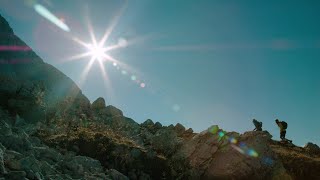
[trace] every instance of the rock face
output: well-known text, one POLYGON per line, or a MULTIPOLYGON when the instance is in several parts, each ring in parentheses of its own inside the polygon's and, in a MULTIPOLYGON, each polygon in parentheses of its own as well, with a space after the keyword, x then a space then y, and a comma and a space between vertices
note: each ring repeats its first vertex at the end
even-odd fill
MULTIPOLYGON (((11 133, 4 133, 0 134, 0 178, 3 177, 7 179, 26 179, 24 178, 33 179, 77 179, 81 178, 88 179, 127 179, 125 176, 115 170, 106 171, 98 160, 83 156, 77 155, 72 152, 66 152, 63 154, 54 149, 43 144, 39 138, 30 135, 25 132, 23 127, 12 127, 8 125, 5 127, 9 128, 11 133)), ((11 117, 4 111, 0 108, 0 114, 2 118, 0 120, 1 124, 6 124, 7 121, 11 121, 11 117)))
POLYGON ((5 19, 0 15, 0 43, 1 45, 15 50, 6 50, 0 51, 0 58, 1 62, 0 69, 0 105, 9 111, 13 115, 18 114, 28 122, 34 122, 52 117, 57 113, 61 114, 66 113, 71 114, 76 111, 80 110, 86 113, 86 110, 90 109, 90 102, 81 92, 81 91, 73 81, 51 65, 44 63, 42 59, 38 56, 21 40, 15 35, 5 19), (78 107, 73 106, 75 101, 77 101, 78 107), (66 107, 61 108, 60 104, 64 104, 66 107))
POLYGON ((320 147, 317 145, 310 142, 309 142, 303 147, 309 152, 315 154, 320 154, 320 147))
POLYGON ((100 110, 105 108, 106 106, 104 98, 100 97, 98 99, 93 102, 91 106, 93 110, 100 110))
POLYGON ((9 47, 23 47, 23 51, 0 51, 0 60, 5 63, 0 65, 0 179, 132 179, 136 180, 155 179, 320 179, 320 163, 319 146, 309 143, 303 148, 281 144, 272 140, 272 136, 267 131, 238 133, 234 132, 226 132, 215 125, 200 133, 194 133, 191 128, 187 129, 181 124, 165 126, 149 119, 140 125, 132 119, 124 116, 121 110, 111 105, 107 106, 105 100, 100 97, 91 104, 72 80, 50 65, 43 62, 26 44, 16 37, 7 22, 0 15, 0 44, 9 47), (16 60, 27 59, 23 64, 16 60))

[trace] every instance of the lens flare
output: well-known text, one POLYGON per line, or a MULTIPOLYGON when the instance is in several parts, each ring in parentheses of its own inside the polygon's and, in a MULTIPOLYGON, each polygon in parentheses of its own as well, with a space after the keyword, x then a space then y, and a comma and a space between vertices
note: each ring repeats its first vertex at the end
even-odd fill
POLYGON ((120 72, 124 75, 128 74, 127 73, 127 71, 123 70, 120 72))
POLYGON ((145 88, 146 84, 145 83, 141 83, 140 86, 141 88, 145 88))
POLYGON ((242 154, 245 154, 244 150, 237 146, 232 144, 231 147, 234 148, 234 149, 242 154))
POLYGON ((70 28, 62 21, 53 14, 46 8, 43 6, 39 4, 35 4, 34 7, 35 11, 48 20, 52 23, 54 24, 63 30, 67 32, 70 32, 70 28))
POLYGON ((249 149, 247 153, 249 156, 254 157, 258 157, 259 156, 257 152, 253 149, 249 149))
POLYGON ((119 38, 118 41, 118 46, 122 47, 126 47, 128 44, 127 40, 123 38, 119 38))
POLYGON ((236 141, 238 140, 233 137, 230 137, 229 140, 229 142, 233 144, 237 144, 238 141, 236 141))
POLYGON ((12 46, 0 45, 0 51, 30 51, 31 49, 30 47, 26 46, 18 46, 14 45, 12 46))
POLYGON ((178 104, 174 104, 173 107, 173 111, 177 112, 180 111, 181 108, 180 107, 178 104))
POLYGON ((225 134, 223 131, 220 131, 218 134, 221 139, 225 134))
POLYGON ((136 76, 132 75, 131 78, 132 81, 135 81, 136 80, 136 76))
POLYGON ((104 48, 101 47, 97 45, 91 44, 87 47, 89 47, 89 51, 91 55, 92 56, 96 59, 100 60, 101 61, 103 59, 104 55, 104 48))
POLYGON ((217 133, 219 129, 218 125, 213 125, 215 126, 212 126, 209 130, 210 133, 215 134, 217 133))

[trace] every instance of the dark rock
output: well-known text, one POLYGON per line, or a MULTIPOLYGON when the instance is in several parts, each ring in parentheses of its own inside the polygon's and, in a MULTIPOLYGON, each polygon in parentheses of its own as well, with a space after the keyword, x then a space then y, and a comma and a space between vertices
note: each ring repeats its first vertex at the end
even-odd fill
POLYGON ((11 171, 7 173, 5 177, 8 179, 13 180, 20 180, 25 179, 26 175, 26 172, 24 171, 11 171))
POLYGON ((168 127, 168 129, 174 129, 175 126, 172 124, 171 123, 168 127))
POLYGON ((151 119, 147 119, 146 121, 141 124, 141 126, 146 127, 150 127, 154 126, 154 123, 151 119))
POLYGON ((13 30, 12 29, 9 25, 7 21, 0 15, 0 35, 3 36, 8 36, 13 34, 13 30))
POLYGON ((100 97, 92 103, 91 108, 95 110, 97 110, 104 109, 106 106, 104 98, 100 97))
POLYGON ((123 174, 127 174, 132 179, 276 179, 319 179, 320 164, 315 153, 320 151, 316 144, 309 143, 303 148, 292 145, 283 145, 272 140, 270 134, 264 131, 256 132, 247 132, 243 134, 224 131, 217 126, 213 126, 197 135, 190 127, 187 131, 181 123, 164 127, 159 122, 155 123, 149 119, 140 125, 133 120, 124 116, 121 110, 113 106, 106 106, 104 98, 99 98, 91 104, 74 82, 51 65, 47 64, 38 56, 20 39, 15 35, 6 21, 0 16, 0 44, 7 46, 24 46, 29 50, 25 52, 0 52, 0 59, 5 59, 10 63, 0 66, 0 178, 15 179, 129 179, 123 174), (27 59, 31 61, 24 64, 9 64, 15 59, 27 59), (110 169, 105 172, 104 168, 110 169))
POLYGON ((186 133, 193 133, 193 129, 191 128, 190 128, 186 130, 186 133))
POLYGON ((12 131, 10 126, 4 121, 0 119, 0 135, 5 136, 7 136, 12 135, 12 131))
POLYGON ((160 122, 156 122, 154 125, 155 128, 158 129, 162 128, 162 124, 160 122))
POLYGON ((4 164, 4 156, 5 148, 0 142, 0 174, 2 174, 6 173, 5 167, 4 164))
POLYGON ((118 116, 123 116, 123 114, 121 110, 111 105, 107 106, 105 111, 106 115, 111 117, 118 116))
POLYGON ((185 128, 182 124, 178 123, 177 123, 174 128, 177 133, 179 134, 183 134, 185 132, 185 128))
POLYGON ((22 154, 14 151, 8 150, 6 150, 5 153, 4 157, 5 165, 8 169, 13 170, 22 170, 21 164, 20 164, 19 160, 23 158, 25 156, 22 154))
POLYGON ((162 129, 158 131, 157 131, 155 135, 151 138, 151 145, 152 145, 154 149, 165 154, 166 155, 170 155, 176 151, 178 146, 179 146, 178 139, 176 132, 172 130, 166 129, 162 129))
POLYGON ((318 154, 319 153, 320 155, 320 147, 316 144, 310 143, 312 142, 308 142, 304 147, 307 151, 311 153, 318 154))
POLYGON ((129 178, 125 176, 116 170, 115 169, 111 169, 106 172, 109 174, 109 175, 111 179, 116 180, 129 180, 129 178))

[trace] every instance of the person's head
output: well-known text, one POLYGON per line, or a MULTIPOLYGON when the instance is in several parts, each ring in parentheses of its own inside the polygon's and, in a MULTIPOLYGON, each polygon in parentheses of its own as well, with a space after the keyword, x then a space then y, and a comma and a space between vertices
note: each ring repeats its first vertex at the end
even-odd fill
POLYGON ((280 120, 276 119, 275 122, 278 123, 279 121, 280 120))

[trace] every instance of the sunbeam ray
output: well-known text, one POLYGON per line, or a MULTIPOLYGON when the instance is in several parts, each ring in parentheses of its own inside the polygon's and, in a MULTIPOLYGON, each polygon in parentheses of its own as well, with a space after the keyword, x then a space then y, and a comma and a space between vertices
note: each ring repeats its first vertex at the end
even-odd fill
POLYGON ((108 93, 107 94, 109 97, 109 99, 114 98, 114 95, 112 87, 111 82, 108 76, 103 63, 103 60, 99 60, 99 62, 98 60, 100 68, 104 81, 105 89, 106 89, 108 93))
POLYGON ((77 60, 87 57, 91 55, 91 52, 87 52, 80 54, 69 57, 62 59, 60 63, 63 63, 77 60))
POLYGON ((87 48, 89 48, 89 44, 86 43, 75 37, 70 38, 74 41, 87 48))
POLYGON ((127 7, 128 1, 126 1, 126 3, 121 7, 119 11, 115 16, 112 21, 111 24, 106 30, 100 42, 99 43, 100 46, 104 44, 107 40, 110 35, 117 24, 121 16, 127 7))
POLYGON ((91 40, 94 46, 97 46, 97 42, 94 34, 93 29, 90 18, 87 16, 86 15, 86 19, 89 33, 91 40))
POLYGON ((84 70, 81 75, 79 83, 79 87, 81 88, 86 79, 88 74, 91 69, 92 66, 95 61, 95 57, 92 57, 84 70))

